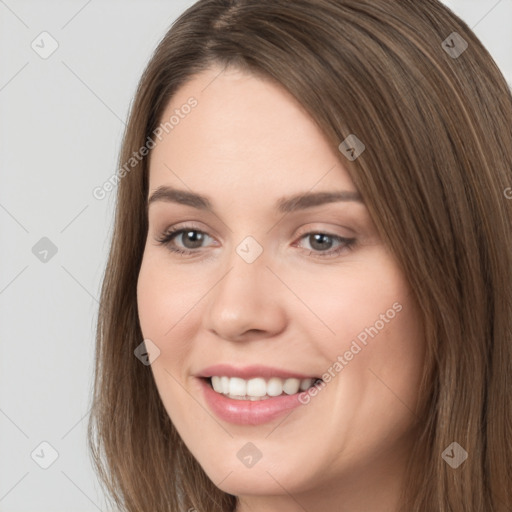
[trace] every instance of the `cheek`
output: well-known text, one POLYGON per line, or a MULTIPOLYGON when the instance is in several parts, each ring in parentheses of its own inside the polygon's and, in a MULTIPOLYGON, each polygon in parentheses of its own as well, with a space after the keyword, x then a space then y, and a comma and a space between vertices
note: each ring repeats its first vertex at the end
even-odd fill
POLYGON ((417 307, 405 283, 397 278, 364 291, 362 296, 358 296, 354 304, 360 307, 359 311, 354 313, 349 324, 348 351, 356 351, 358 345, 361 349, 352 361, 361 388, 366 390, 366 396, 374 396, 374 406, 382 409, 383 404, 394 409, 414 408, 417 398, 417 392, 423 368, 425 345, 417 307))
MULTIPOLYGON (((329 388, 333 394, 333 402, 344 404, 339 420, 339 425, 351 425, 346 434, 361 431, 361 425, 368 425, 368 419, 378 413, 382 419, 388 418, 390 423, 386 427, 377 421, 374 425, 376 438, 380 435, 378 429, 400 424, 406 428, 412 417, 410 410, 414 410, 418 397, 417 393, 423 369, 425 347, 418 309, 404 278, 392 261, 383 257, 374 260, 365 272, 360 265, 357 272, 353 268, 336 279, 316 279, 314 288, 309 278, 309 290, 307 294, 307 304, 317 317, 310 323, 315 326, 315 330, 309 329, 309 333, 319 332, 315 336, 317 350, 321 350, 324 359, 330 362, 325 368, 324 380, 330 380, 329 388), (346 410, 351 410, 351 421, 346 418, 346 410)), ((309 316, 302 324, 304 330, 313 317, 309 316)), ((306 279, 301 285, 305 294, 307 288, 306 279)))
POLYGON ((163 257, 154 257, 149 250, 144 256, 139 273, 137 287, 137 302, 139 318, 142 331, 145 337, 163 340, 173 338, 173 331, 181 330, 188 325, 189 316, 201 296, 198 290, 194 290, 194 281, 184 273, 177 272, 171 268, 163 257))
POLYGON ((169 416, 178 427, 184 428, 180 422, 183 417, 187 417, 194 412, 194 402, 184 388, 186 381, 185 369, 192 345, 191 341, 195 336, 190 328, 194 323, 193 317, 195 313, 194 306, 200 296, 192 290, 177 272, 169 273, 169 266, 159 258, 154 258, 151 252, 146 252, 139 273, 137 288, 138 314, 144 339, 149 339, 159 347, 160 354, 150 365, 158 391, 169 416))
POLYGON ((145 253, 140 270, 137 285, 137 302, 139 321, 144 339, 149 339, 159 347, 160 355, 151 365, 158 385, 160 379, 167 379, 164 368, 174 376, 180 380, 179 369, 184 367, 183 363, 186 357, 190 345, 185 341, 192 338, 194 333, 183 331, 189 323, 182 320, 193 311, 193 297, 187 297, 188 289, 179 280, 176 273, 171 274, 161 260, 152 257, 151 253, 145 253), (177 331, 181 332, 179 337, 173 336, 177 331), (168 340, 173 340, 171 345, 168 340))
POLYGON ((367 315, 367 322, 361 327, 354 325, 353 330, 359 333, 349 338, 348 352, 344 352, 345 366, 337 378, 336 401, 344 404, 353 412, 346 434, 356 444, 363 442, 369 446, 380 443, 384 438, 397 439, 409 430, 415 419, 415 412, 419 397, 418 392, 424 364, 425 345, 417 308, 409 295, 397 293, 388 298, 379 306, 366 307, 366 312, 371 311, 373 315, 367 315), (349 362, 347 355, 352 358, 349 362), (358 353, 351 355, 352 351, 358 353))
POLYGON ((352 342, 357 341, 362 348, 368 347, 372 340, 387 337, 392 338, 405 330, 410 330, 414 325, 414 321, 404 322, 404 318, 411 315, 413 311, 407 305, 410 301, 408 288, 401 275, 387 259, 374 256, 371 261, 364 260, 358 261, 335 272, 331 269, 321 269, 313 275, 304 272, 300 275, 295 275, 282 273, 286 282, 293 282, 293 291, 300 300, 290 300, 289 305, 294 307, 290 313, 293 322, 301 324, 301 328, 312 335, 310 337, 330 360, 352 348, 355 353, 357 346, 353 347, 352 342))
POLYGON ((390 323, 386 326, 385 330, 371 341, 374 345, 371 359, 368 363, 368 367, 372 370, 376 385, 386 389, 388 393, 395 396, 397 400, 394 401, 398 407, 403 406, 414 410, 418 398, 417 394, 424 366, 426 345, 417 306, 411 296, 405 296, 400 301, 402 309, 390 323))

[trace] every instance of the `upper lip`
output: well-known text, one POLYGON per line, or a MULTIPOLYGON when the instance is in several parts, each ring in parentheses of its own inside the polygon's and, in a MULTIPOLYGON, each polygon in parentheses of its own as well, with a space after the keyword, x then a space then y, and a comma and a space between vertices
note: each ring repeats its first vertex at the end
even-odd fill
POLYGON ((268 378, 276 377, 285 379, 290 378, 304 379, 311 378, 318 378, 314 376, 278 368, 259 365, 253 365, 241 367, 236 367, 229 364, 216 364, 203 369, 195 376, 202 378, 208 378, 214 376, 219 376, 238 377, 246 380, 251 378, 260 377, 270 379, 268 378))

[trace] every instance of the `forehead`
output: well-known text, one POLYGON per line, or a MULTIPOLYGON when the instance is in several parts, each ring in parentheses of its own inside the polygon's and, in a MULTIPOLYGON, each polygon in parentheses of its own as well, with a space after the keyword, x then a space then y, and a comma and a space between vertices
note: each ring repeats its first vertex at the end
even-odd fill
POLYGON ((161 185, 172 184, 203 190, 213 187, 235 188, 239 191, 244 186, 250 191, 260 191, 309 189, 321 182, 322 189, 333 187, 355 190, 351 178, 341 164, 339 152, 326 139, 318 126, 296 99, 279 84, 235 69, 213 67, 193 77, 178 90, 167 106, 161 119, 161 126, 167 125, 151 154, 150 167, 150 192, 161 185))

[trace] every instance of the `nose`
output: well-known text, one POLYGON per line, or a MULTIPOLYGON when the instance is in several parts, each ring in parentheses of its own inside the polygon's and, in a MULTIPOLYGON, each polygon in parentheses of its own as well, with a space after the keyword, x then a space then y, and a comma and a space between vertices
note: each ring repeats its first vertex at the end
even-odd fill
POLYGON ((205 327, 216 336, 229 341, 240 341, 270 337, 279 334, 285 327, 287 319, 285 307, 284 286, 276 276, 267 266, 268 262, 265 251, 254 261, 248 264, 237 252, 233 251, 227 269, 207 296, 208 304, 204 317, 205 327))

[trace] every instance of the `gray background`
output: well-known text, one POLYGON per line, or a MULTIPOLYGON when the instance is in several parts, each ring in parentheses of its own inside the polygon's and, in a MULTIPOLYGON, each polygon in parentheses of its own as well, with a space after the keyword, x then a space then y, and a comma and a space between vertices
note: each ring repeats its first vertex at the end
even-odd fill
MULTIPOLYGON (((86 449, 85 438, 93 371, 94 333, 101 277, 106 260, 114 203, 114 192, 101 201, 92 196, 93 188, 100 186, 114 173, 128 109, 138 81, 149 56, 171 23, 194 0, 150 1, 44 1, 0 0, 0 230, 0 461, 0 512, 86 511, 107 510, 86 449), (59 47, 50 55, 52 44, 59 47)), ((512 0, 448 0, 444 2, 473 27, 512 85, 512 0)))

